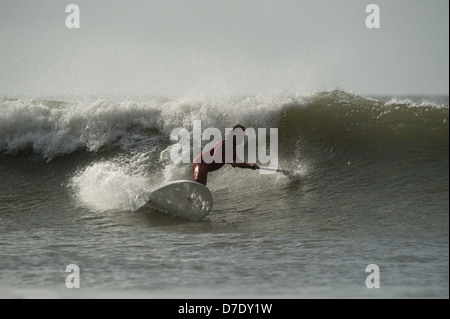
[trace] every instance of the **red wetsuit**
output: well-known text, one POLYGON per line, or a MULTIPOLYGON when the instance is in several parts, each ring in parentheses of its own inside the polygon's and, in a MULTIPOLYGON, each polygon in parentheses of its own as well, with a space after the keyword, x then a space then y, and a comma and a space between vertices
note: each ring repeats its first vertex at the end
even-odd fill
MULTIPOLYGON (((202 184, 206 186, 207 180, 207 176, 208 172, 214 171, 220 168, 226 164, 225 142, 228 140, 223 140, 218 142, 210 149, 197 156, 194 160, 194 163, 192 164, 193 172, 193 180, 202 184), (213 159, 215 154, 219 149, 220 147, 222 151, 221 158, 221 162, 216 163, 214 160, 210 163, 204 162, 205 155, 210 155, 213 159)), ((228 160, 228 164, 230 164, 234 167, 247 168, 257 169, 257 165, 250 165, 246 163, 236 163, 236 149, 234 144, 233 146, 233 156, 232 163, 230 163, 231 159, 228 160)))

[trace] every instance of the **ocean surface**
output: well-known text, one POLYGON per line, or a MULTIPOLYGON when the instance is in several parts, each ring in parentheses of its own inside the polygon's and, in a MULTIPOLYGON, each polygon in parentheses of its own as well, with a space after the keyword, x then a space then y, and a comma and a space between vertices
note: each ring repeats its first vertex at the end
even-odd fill
POLYGON ((56 98, 0 97, 0 298, 449 298, 449 96, 364 96, 336 90, 300 95, 162 98, 117 98, 109 99, 61 97, 56 98), (145 194, 170 181, 192 178, 191 165, 170 161, 171 133, 174 128, 185 128, 191 132, 194 120, 202 120, 202 129, 214 127, 223 132, 238 122, 252 128, 278 128, 279 168, 293 172, 295 179, 279 174, 260 175, 257 171, 225 167, 208 175, 208 184, 214 199, 212 211, 204 220, 193 222, 145 207, 145 194), (66 288, 66 266, 76 263, 80 270, 80 288, 66 288), (366 288, 366 279, 372 274, 365 269, 370 263, 379 266, 379 288, 366 288))

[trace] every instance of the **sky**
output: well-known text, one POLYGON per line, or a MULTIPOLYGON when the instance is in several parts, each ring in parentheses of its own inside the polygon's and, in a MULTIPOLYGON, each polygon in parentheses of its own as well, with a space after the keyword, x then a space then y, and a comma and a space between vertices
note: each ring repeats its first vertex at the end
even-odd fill
POLYGON ((449 94, 449 0, 443 0, 221 0, 160 0, 0 0, 0 95, 13 96, 39 96, 88 95, 93 96, 202 95, 283 94, 308 93, 312 91, 338 89, 362 94, 403 95, 449 94), (66 28, 66 6, 72 3, 77 4, 80 10, 80 29, 66 28), (377 4, 380 10, 380 28, 366 28, 366 5, 377 4))

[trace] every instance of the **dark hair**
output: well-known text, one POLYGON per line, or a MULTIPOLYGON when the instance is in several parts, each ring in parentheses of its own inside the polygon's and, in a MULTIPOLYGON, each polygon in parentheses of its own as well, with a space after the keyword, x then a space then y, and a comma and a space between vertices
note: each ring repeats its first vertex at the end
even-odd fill
POLYGON ((233 131, 237 128, 241 128, 243 132, 244 131, 245 131, 246 128, 242 125, 239 123, 235 125, 234 125, 232 129, 233 131))

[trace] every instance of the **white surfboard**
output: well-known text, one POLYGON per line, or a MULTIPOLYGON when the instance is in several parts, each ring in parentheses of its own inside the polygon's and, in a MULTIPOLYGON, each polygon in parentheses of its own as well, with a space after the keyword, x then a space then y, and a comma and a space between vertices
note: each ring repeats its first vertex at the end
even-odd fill
POLYGON ((168 213, 196 221, 205 217, 210 211, 212 207, 212 196, 210 191, 207 187, 200 183, 188 180, 177 180, 169 183, 153 191, 149 196, 149 200, 146 205, 168 213))

